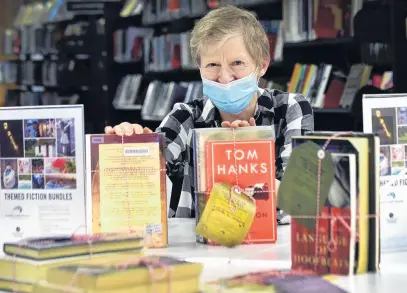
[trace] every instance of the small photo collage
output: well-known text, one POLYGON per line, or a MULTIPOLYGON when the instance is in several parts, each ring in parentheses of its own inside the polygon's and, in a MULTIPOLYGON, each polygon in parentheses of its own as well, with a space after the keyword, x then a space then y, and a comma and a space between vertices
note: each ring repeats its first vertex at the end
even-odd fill
POLYGON ((75 148, 75 126, 74 119, 53 119, 6 120, 0 120, 0 189, 19 189, 24 190, 37 189, 76 189, 76 171, 75 148))
POLYGON ((380 108, 372 109, 372 128, 373 132, 378 134, 380 138, 380 176, 397 175, 404 169, 407 167, 407 107, 396 107, 392 108, 380 108))

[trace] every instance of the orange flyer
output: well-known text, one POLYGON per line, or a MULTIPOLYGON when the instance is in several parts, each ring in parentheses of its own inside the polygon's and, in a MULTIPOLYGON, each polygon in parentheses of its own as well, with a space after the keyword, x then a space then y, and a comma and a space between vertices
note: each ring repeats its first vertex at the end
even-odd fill
POLYGON ((205 142, 206 154, 207 182, 207 199, 215 183, 226 183, 238 186, 244 190, 246 194, 253 197, 256 202, 256 214, 252 225, 246 238, 245 243, 274 243, 277 239, 275 183, 275 148, 273 140, 238 140, 234 141, 226 140, 218 140, 205 142))

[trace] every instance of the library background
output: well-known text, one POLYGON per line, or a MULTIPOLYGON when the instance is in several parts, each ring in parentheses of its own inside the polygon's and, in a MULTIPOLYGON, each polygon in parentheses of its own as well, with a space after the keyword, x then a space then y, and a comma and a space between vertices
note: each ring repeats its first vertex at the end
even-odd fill
POLYGON ((405 54, 407 46, 404 17, 406 2, 386 0, 372 1, 361 0, 353 1, 348 14, 340 12, 335 15, 320 4, 317 18, 297 0, 230 0, 161 1, 159 6, 156 1, 144 0, 124 1, 2 0, 1 19, 1 28, 3 32, 0 74, 1 91, 0 106, 81 104, 85 106, 86 133, 101 133, 106 125, 114 125, 123 121, 134 122, 155 129, 176 102, 192 100, 201 93, 200 75, 189 54, 189 34, 195 22, 209 10, 222 4, 235 4, 253 11, 262 22, 270 40, 270 49, 273 60, 268 71, 260 83, 261 87, 277 88, 304 94, 310 100, 315 111, 315 129, 336 131, 347 130, 362 130, 361 96, 366 93, 407 93, 407 58, 405 54), (315 23, 310 30, 310 21, 315 23))

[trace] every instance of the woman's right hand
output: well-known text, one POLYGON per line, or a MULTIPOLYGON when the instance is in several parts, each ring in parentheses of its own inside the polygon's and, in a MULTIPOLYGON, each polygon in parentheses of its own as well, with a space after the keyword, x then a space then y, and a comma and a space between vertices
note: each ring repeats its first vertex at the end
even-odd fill
POLYGON ((129 136, 135 134, 152 133, 152 130, 148 128, 143 128, 141 125, 137 124, 131 124, 127 122, 124 122, 120 124, 113 127, 109 126, 105 126, 105 133, 108 134, 115 134, 121 136, 125 136, 123 135, 129 136))

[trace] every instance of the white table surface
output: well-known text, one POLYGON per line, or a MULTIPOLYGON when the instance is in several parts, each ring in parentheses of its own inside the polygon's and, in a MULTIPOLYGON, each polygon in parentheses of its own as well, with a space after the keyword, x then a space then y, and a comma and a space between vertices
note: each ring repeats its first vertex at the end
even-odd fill
MULTIPOLYGON (((282 226, 278 227, 278 241, 274 244, 243 245, 232 249, 220 247, 199 244, 195 242, 194 230, 195 222, 188 219, 183 220, 177 219, 169 223, 169 236, 170 244, 168 248, 164 249, 150 249, 148 253, 155 255, 166 255, 181 258, 186 260, 200 262, 204 264, 204 269, 201 278, 202 282, 205 282, 221 278, 234 276, 251 272, 276 269, 290 269, 291 264, 290 257, 290 226, 282 226)), ((361 275, 340 277, 334 281, 338 286, 350 292, 365 293, 388 292, 400 293, 407 292, 407 252, 382 252, 381 272, 374 274, 365 274, 361 275)))

